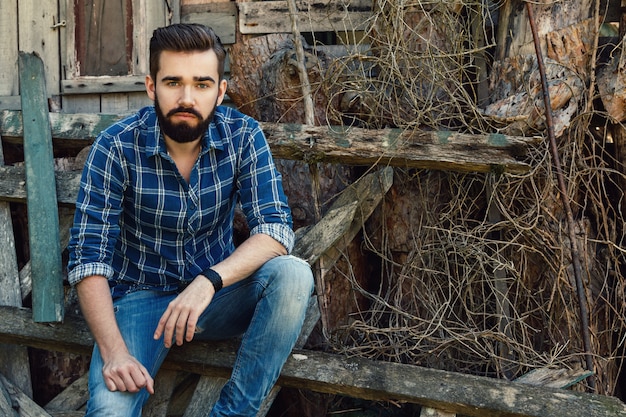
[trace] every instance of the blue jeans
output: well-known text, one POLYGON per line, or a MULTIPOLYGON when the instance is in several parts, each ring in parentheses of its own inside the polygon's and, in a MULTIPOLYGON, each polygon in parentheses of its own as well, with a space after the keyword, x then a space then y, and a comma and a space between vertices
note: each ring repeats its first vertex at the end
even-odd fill
MULTIPOLYGON (((216 404, 210 412, 210 417, 235 416, 255 416, 262 402, 278 378, 283 365, 294 346, 302 326, 308 303, 314 287, 312 274, 308 263, 290 255, 273 258, 247 279, 225 288, 218 293, 199 319, 198 326, 202 331, 194 336, 194 340, 218 340, 243 335, 241 343, 230 379, 224 387, 216 404)), ((118 324, 129 350, 148 370, 154 378, 167 353, 162 339, 155 341, 152 336, 159 319, 169 303, 178 294, 172 293, 165 294, 149 291, 138 291, 115 300, 114 308, 118 324)), ((105 385, 102 374, 103 361, 96 344, 91 360, 89 380, 90 399, 88 403, 86 417, 139 417, 143 406, 149 395, 145 388, 138 393, 112 392, 105 385)))

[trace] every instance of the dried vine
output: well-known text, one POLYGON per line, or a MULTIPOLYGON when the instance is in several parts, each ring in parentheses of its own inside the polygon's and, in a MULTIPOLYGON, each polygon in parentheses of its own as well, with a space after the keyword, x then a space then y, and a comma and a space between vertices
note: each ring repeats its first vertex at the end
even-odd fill
MULTIPOLYGON (((335 350, 351 355, 416 364, 474 374, 513 379, 537 367, 583 367, 585 352, 580 330, 581 323, 566 220, 546 143, 527 155, 533 170, 524 175, 464 174, 424 171, 397 172, 395 188, 410 196, 411 204, 391 196, 376 218, 366 226, 365 248, 379 256, 381 285, 375 290, 364 288, 349 270, 342 273, 357 294, 368 299, 367 308, 355 302, 356 311, 345 326, 335 329, 329 341, 335 350), (402 218, 402 226, 390 224, 389 218, 402 218), (397 243, 399 229, 404 230, 405 241, 397 243), (496 220, 488 215, 490 209, 500 213, 496 220)), ((528 123, 524 115, 505 119, 487 116, 479 99, 482 62, 488 61, 495 45, 492 16, 500 5, 481 1, 423 1, 379 0, 365 34, 343 33, 341 38, 358 40, 348 56, 333 60, 320 87, 329 98, 328 120, 375 128, 391 126, 408 129, 453 129, 471 132, 507 131, 513 123, 528 123)), ((626 180, 623 162, 614 152, 609 132, 623 127, 611 125, 600 110, 592 107, 594 90, 584 91, 578 75, 560 77, 579 93, 569 104, 577 113, 558 134, 558 151, 567 181, 567 196, 573 212, 590 315, 591 340, 598 393, 615 394, 626 337, 626 284, 623 199, 626 180)), ((531 63, 522 81, 527 95, 541 87, 531 63)), ((538 122, 525 132, 543 135, 545 126, 538 122)))

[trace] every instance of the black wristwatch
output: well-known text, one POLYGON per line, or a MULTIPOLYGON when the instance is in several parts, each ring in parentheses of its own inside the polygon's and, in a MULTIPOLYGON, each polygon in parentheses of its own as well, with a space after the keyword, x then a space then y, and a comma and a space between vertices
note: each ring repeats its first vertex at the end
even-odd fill
POLYGON ((213 285, 216 293, 220 290, 221 290, 223 286, 223 282, 221 277, 218 272, 210 268, 205 270, 201 273, 201 274, 209 280, 213 285))

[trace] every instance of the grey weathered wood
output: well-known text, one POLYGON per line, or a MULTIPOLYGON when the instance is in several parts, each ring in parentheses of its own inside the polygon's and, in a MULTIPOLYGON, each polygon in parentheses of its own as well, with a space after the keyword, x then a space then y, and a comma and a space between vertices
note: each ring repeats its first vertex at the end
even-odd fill
POLYGON ((345 205, 329 210, 324 218, 306 231, 308 232, 297 241, 302 244, 295 248, 293 254, 305 260, 310 264, 315 263, 323 253, 336 242, 343 237, 353 220, 358 206, 358 201, 352 201, 345 205))
POLYGON ((18 23, 15 17, 17 14, 17 2, 11 1, 2 1, 0 4, 0 25, 3 40, 0 44, 0 55, 2 58, 0 61, 0 108, 14 108, 15 100, 5 96, 14 96, 18 94, 17 60, 18 52, 18 23))
MULTIPOLYGON (((315 32, 334 31, 341 32, 347 30, 362 30, 366 28, 366 23, 372 13, 372 0, 354 0, 346 3, 341 3, 330 1, 320 1, 312 5, 308 2, 304 1, 297 2, 297 6, 300 11, 297 25, 301 32, 315 32)), ((263 2, 236 2, 239 9, 239 29, 242 34, 291 33, 291 23, 288 18, 289 8, 286 1, 265 1, 263 2)))
POLYGON ((223 44, 233 44, 236 40, 237 12, 237 6, 235 2, 213 2, 206 4, 202 4, 186 5, 182 7, 182 23, 198 23, 206 25, 212 28, 220 38, 223 44))
POLYGON ((0 109, 15 110, 21 110, 21 100, 18 94, 13 96, 0 96, 0 109))
POLYGON ((64 313, 64 298, 61 253, 59 242, 59 234, 58 211, 53 162, 52 141, 47 103, 43 61, 35 54, 19 53, 19 66, 24 127, 24 148, 27 185, 29 240, 33 278, 33 317, 35 321, 46 322, 62 321, 64 313))
MULTIPOLYGON (((384 362, 313 351, 296 351, 300 356, 291 356, 284 366, 279 382, 281 386, 305 389, 372 400, 406 401, 469 416, 490 417, 548 417, 581 416, 626 417, 626 406, 617 398, 567 390, 533 386, 500 380, 431 369, 410 365, 384 362)), ((9 342, 47 349, 87 353, 91 351, 93 341, 86 325, 81 318, 67 316, 63 324, 53 326, 32 322, 30 310, 4 306, 0 308, 0 342, 9 342)), ((166 369, 184 370, 210 376, 227 377, 234 362, 236 346, 228 343, 208 343, 199 341, 172 349, 164 365, 166 369)))
POLYGON ((170 399, 175 388, 176 378, 179 372, 174 370, 165 369, 161 369, 156 376, 154 385, 155 393, 149 397, 142 410, 142 417, 161 417, 166 416, 170 399))
MULTIPOLYGON (((25 167, 5 166, 0 168, 0 178, 3 178, 0 182, 0 200, 25 203, 27 196, 25 167)), ((80 172, 76 171, 56 171, 54 174, 57 192, 57 199, 59 203, 73 205, 75 204, 78 190, 80 183, 80 172)))
POLYGON ((61 81, 62 94, 66 95, 85 94, 123 93, 134 92, 145 92, 145 76, 137 75, 135 76, 125 76, 70 79, 61 81))
POLYGON ((13 408, 13 402, 9 393, 3 384, 0 384, 0 415, 7 417, 19 417, 18 411, 13 408))
MULTIPOLYGON (((11 211, 9 203, 0 201, 0 304, 18 307, 22 307, 22 301, 18 270, 18 265, 12 224, 11 211)), ((0 372, 7 376, 17 386, 28 395, 32 395, 32 387, 28 351, 24 347, 12 345, 0 345, 0 372)), ((0 168, 4 163, 4 157, 2 148, 0 145, 0 168)))
POLYGON ((85 373, 44 406, 45 410, 50 413, 62 411, 76 410, 85 405, 89 397, 88 382, 89 374, 85 373))
MULTIPOLYGON (((69 230, 73 222, 73 210, 70 210, 64 207, 60 207, 59 224, 59 230, 60 246, 62 250, 67 247, 69 240, 69 230)), ((29 296, 32 290, 32 272, 31 263, 29 260, 19 272, 19 283, 22 296, 22 301, 29 296)))
POLYGON ((531 371, 515 380, 515 382, 532 385, 556 388, 566 388, 574 385, 582 381, 593 374, 593 372, 583 369, 561 369, 539 368, 531 371))
POLYGON ((329 208, 331 210, 344 205, 351 201, 358 201, 358 207, 352 222, 349 227, 340 239, 320 253, 323 258, 326 265, 333 265, 340 257, 347 247, 382 200, 393 184, 393 168, 389 167, 385 167, 360 179, 342 191, 342 192, 329 208))
POLYGON ((183 416, 184 417, 201 417, 207 415, 207 413, 217 401, 222 388, 227 381, 227 378, 217 377, 211 377, 205 376, 200 378, 197 385, 191 400, 183 416))
POLYGON ((0 374, 0 382, 4 387, 10 396, 12 401, 18 408, 20 417, 50 417, 50 414, 49 414, 16 386, 9 381, 4 375, 0 374))
MULTIPOLYGON (((50 97, 58 95, 61 74, 60 59, 60 46, 57 33, 52 27, 59 19, 57 2, 28 0, 16 2, 18 7, 17 14, 12 17, 18 19, 18 50, 37 53, 45 63, 46 69, 43 76, 46 87, 43 97, 50 97)), ((3 30, 3 37, 6 32, 3 30)))
MULTIPOLYGON (((370 129, 296 125, 264 122, 260 124, 268 139, 273 155, 277 158, 318 162, 340 163, 347 165, 386 165, 407 168, 421 168, 468 172, 526 172, 529 168, 528 164, 518 159, 526 154, 529 147, 540 143, 540 137, 518 137, 499 134, 465 134, 454 132, 403 131, 398 129, 370 129)), ((111 121, 119 119, 122 115, 99 114, 77 115, 57 114, 50 114, 52 134, 55 145, 63 146, 63 140, 76 138, 75 147, 84 146, 92 141, 94 136, 111 121), (82 144, 79 138, 85 138, 82 144)), ((0 111, 0 133, 7 141, 20 142, 23 135, 19 114, 14 111, 0 111)))

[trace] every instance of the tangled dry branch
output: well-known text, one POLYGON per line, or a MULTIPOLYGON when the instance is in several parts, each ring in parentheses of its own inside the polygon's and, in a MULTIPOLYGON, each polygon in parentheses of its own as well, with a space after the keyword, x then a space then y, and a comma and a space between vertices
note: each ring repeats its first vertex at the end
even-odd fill
MULTIPOLYGON (((341 272, 358 294, 368 300, 346 325, 335 330, 330 341, 334 349, 352 355, 410 363, 475 374, 514 379, 534 368, 548 366, 574 368, 584 366, 579 314, 565 219, 546 144, 527 155, 533 169, 525 175, 461 174, 426 171, 398 172, 395 185, 410 194, 413 207, 405 216, 409 244, 401 252, 393 244, 395 231, 385 223, 398 201, 387 201, 378 224, 366 226, 366 247, 381 259, 381 283, 377 290, 363 287, 350 270, 341 272)), ((456 130, 491 133, 507 126, 485 115, 478 88, 495 43, 492 17, 500 5, 478 0, 453 1, 384 0, 377 2, 366 33, 344 32, 343 39, 359 40, 349 56, 334 60, 321 87, 337 106, 328 106, 328 119, 366 126, 456 130)), ((626 172, 609 134, 623 126, 611 126, 600 110, 589 110, 594 88, 574 103, 577 114, 559 137, 559 149, 578 228, 589 308, 598 393, 615 394, 626 338, 626 283, 623 206, 626 172)))

